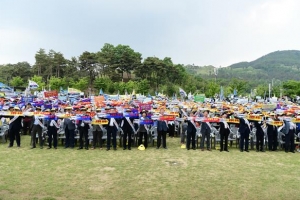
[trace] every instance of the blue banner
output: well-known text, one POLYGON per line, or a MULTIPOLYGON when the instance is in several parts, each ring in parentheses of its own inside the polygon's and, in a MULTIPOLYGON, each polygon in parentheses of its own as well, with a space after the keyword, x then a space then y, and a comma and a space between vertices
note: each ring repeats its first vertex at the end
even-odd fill
POLYGON ((154 121, 150 119, 148 120, 140 120, 140 125, 153 125, 154 123, 154 121))

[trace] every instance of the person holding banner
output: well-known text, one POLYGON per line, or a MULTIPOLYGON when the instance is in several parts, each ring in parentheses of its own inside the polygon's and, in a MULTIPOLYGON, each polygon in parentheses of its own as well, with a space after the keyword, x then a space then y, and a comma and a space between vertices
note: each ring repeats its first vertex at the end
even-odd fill
MULTIPOLYGON (((30 136, 31 131, 30 127, 32 120, 32 116, 25 116, 23 120, 23 134, 26 135, 28 130, 30 132, 28 133, 30 136)), ((22 111, 26 113, 27 112, 33 112, 33 109, 31 104, 29 102, 24 109, 22 111)))
POLYGON ((220 123, 220 131, 219 131, 221 139, 220 142, 220 151, 221 153, 224 149, 224 151, 229 152, 228 149, 228 137, 230 133, 230 129, 229 125, 226 120, 227 118, 227 114, 225 111, 222 116, 222 121, 220 123), (224 143, 225 140, 225 145, 224 143))
MULTIPOLYGON (((37 148, 36 147, 36 133, 38 133, 38 137, 40 148, 41 149, 43 149, 43 141, 42 132, 44 127, 43 123, 43 119, 41 118, 37 115, 36 114, 33 118, 31 125, 32 132, 31 135, 31 139, 32 145, 31 149, 37 148)), ((40 107, 36 107, 36 112, 41 112, 41 108, 40 107)))
MULTIPOLYGON (((102 149, 103 145, 103 139, 102 141, 103 133, 103 127, 100 123, 99 125, 95 124, 93 126, 93 147, 90 149, 95 149, 98 142, 99 144, 100 151, 102 149)), ((102 109, 98 108, 96 110, 96 116, 95 114, 94 119, 98 120, 101 119, 97 116, 100 114, 101 110, 102 109)))
POLYGON ((108 121, 109 119, 109 122, 107 128, 107 149, 105 150, 109 151, 111 146, 111 137, 113 138, 112 141, 113 149, 116 150, 117 150, 116 145, 116 135, 119 128, 119 126, 115 118, 114 117, 115 113, 116 115, 117 113, 115 109, 116 108, 110 108, 110 110, 108 112, 109 116, 110 114, 108 121))
POLYGON ((77 122, 77 126, 79 130, 80 137, 79 138, 80 145, 78 149, 78 150, 83 149, 83 138, 84 136, 85 144, 85 149, 88 150, 89 142, 88 135, 88 131, 90 127, 90 123, 91 123, 90 117, 87 113, 87 109, 86 108, 82 108, 81 111, 82 111, 82 115, 81 115, 79 120, 77 122))
POLYGON ((260 152, 265 152, 263 148, 264 144, 264 132, 262 128, 262 124, 260 122, 256 121, 254 121, 254 125, 256 128, 256 152, 262 151, 260 152))
MULTIPOLYGON (((125 116, 122 118, 121 127, 123 131, 123 150, 126 150, 127 148, 128 147, 128 150, 131 150, 132 136, 132 135, 135 131, 133 124, 133 118, 130 118, 129 116, 125 116), (126 143, 128 143, 128 145, 127 147, 126 143), (127 139, 128 137, 128 141, 127 139)), ((131 109, 126 109, 125 111, 125 115, 130 113, 131 111, 131 109)))
MULTIPOLYGON (((10 142, 8 148, 9 148, 13 147, 14 143, 14 139, 15 141, 16 139, 17 147, 20 147, 20 131, 22 127, 22 117, 17 115, 10 117, 9 126, 9 138, 10 142)), ((13 109, 13 112, 17 112, 20 111, 19 107, 15 106, 13 109)))
POLYGON ((271 151, 277 151, 278 141, 277 142, 278 132, 278 128, 272 123, 275 121, 279 121, 279 120, 275 115, 275 113, 271 113, 269 119, 267 121, 267 128, 268 144, 268 150, 271 151))
POLYGON ((285 151, 286 153, 290 152, 295 153, 295 148, 294 139, 295 141, 294 135, 296 131, 296 125, 292 122, 290 118, 286 118, 286 116, 283 120, 284 124, 280 128, 285 135, 285 151))
POLYGON ((53 108, 52 107, 49 117, 50 122, 48 126, 48 148, 46 149, 51 149, 52 147, 52 142, 53 140, 53 145, 54 149, 57 149, 57 130, 59 129, 59 125, 57 123, 57 119, 55 115, 55 111, 57 111, 53 108))
MULTIPOLYGON (((210 151, 211 151, 210 144, 210 135, 212 130, 211 126, 209 122, 202 121, 201 124, 201 129, 200 131, 202 135, 201 139, 200 148, 203 152, 204 150, 204 143, 206 137, 206 142, 207 150, 210 151)), ((208 119, 209 110, 205 110, 203 113, 204 121, 207 117, 208 119)))
POLYGON ((244 152, 242 151, 246 150, 244 151, 249 152, 248 148, 249 144, 249 136, 251 128, 248 119, 242 117, 238 117, 236 113, 234 117, 238 119, 239 119, 240 125, 239 124, 240 141, 240 152, 244 152))
MULTIPOLYGON (((143 144, 145 148, 146 149, 147 149, 148 143, 148 125, 144 124, 141 124, 140 122, 139 132, 139 136, 138 145, 139 147, 142 143, 144 137, 144 142, 143 144)), ((148 118, 147 117, 147 113, 144 109, 141 113, 142 115, 140 119, 142 121, 150 119, 148 118)))
MULTIPOLYGON (((157 130, 158 134, 157 139, 157 148, 155 149, 159 149, 161 145, 161 139, 162 141, 164 150, 165 149, 167 149, 166 142, 166 134, 168 129, 167 122, 167 121, 159 119, 157 122, 157 130)), ((164 108, 162 108, 160 109, 160 113, 159 117, 163 117, 165 112, 164 108)))
POLYGON ((196 150, 195 140, 196 132, 196 125, 194 120, 195 116, 193 115, 196 114, 191 112, 190 115, 189 119, 185 117, 185 123, 186 121, 188 125, 187 126, 187 142, 186 149, 189 150, 190 150, 190 145, 192 139, 192 149, 195 150, 196 150))
MULTIPOLYGON (((69 148, 74 148, 74 141, 76 125, 75 126, 75 121, 70 119, 69 117, 65 117, 63 120, 63 128, 65 132, 65 149, 71 147, 69 148)), ((71 113, 72 107, 66 107, 65 110, 65 115, 70 115, 71 113)))

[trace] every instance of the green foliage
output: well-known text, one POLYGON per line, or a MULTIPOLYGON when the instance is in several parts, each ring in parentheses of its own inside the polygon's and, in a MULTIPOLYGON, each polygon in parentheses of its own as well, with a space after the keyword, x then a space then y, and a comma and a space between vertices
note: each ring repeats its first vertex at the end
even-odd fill
POLYGON ((14 87, 21 86, 25 85, 24 84, 24 81, 23 80, 20 76, 16 76, 15 78, 14 76, 10 82, 10 85, 14 87))
POLYGON ((68 85, 65 78, 61 78, 51 77, 49 81, 49 83, 51 90, 58 90, 61 88, 59 87, 66 88, 67 88, 67 84, 68 85))
POLYGON ((86 77, 82 77, 84 78, 81 78, 77 81, 72 81, 71 83, 71 87, 74 88, 78 89, 82 91, 84 91, 88 89, 89 83, 88 78, 86 77))

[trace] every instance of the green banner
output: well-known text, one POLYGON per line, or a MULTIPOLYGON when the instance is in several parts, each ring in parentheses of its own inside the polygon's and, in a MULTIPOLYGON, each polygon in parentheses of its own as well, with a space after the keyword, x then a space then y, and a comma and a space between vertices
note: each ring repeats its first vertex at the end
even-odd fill
POLYGON ((203 103, 205 99, 205 94, 199 94, 201 95, 197 95, 194 97, 194 101, 197 102, 202 102, 203 103))

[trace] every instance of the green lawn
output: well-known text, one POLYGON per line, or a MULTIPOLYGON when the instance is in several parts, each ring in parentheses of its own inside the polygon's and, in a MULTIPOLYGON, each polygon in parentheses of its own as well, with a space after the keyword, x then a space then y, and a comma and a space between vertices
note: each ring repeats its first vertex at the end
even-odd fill
POLYGON ((88 150, 64 149, 60 146, 57 150, 38 149, 30 150, 29 143, 29 136, 22 136, 21 147, 6 148, 8 144, 0 144, 0 199, 10 200, 15 199, 58 199, 145 199, 280 199, 300 199, 300 190, 298 186, 300 182, 300 153, 273 152, 259 153, 253 151, 240 153, 234 146, 229 153, 215 150, 211 152, 205 151, 180 149, 179 138, 167 138, 168 150, 161 149, 157 150, 151 147, 145 151, 140 151, 135 148, 130 151, 124 151, 119 147, 117 151, 93 150, 88 150))

